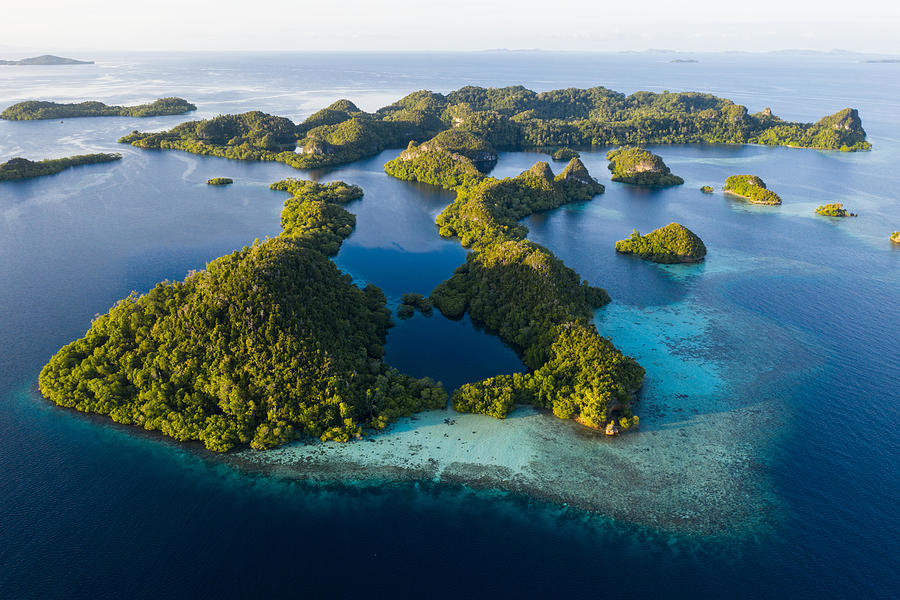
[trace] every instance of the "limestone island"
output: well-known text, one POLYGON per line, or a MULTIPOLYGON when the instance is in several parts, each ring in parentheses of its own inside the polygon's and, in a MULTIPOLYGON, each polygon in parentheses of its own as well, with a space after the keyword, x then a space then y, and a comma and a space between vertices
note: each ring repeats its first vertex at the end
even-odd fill
POLYGON ((900 244, 900 231, 897 231, 892 233, 890 239, 892 243, 896 244, 900 244))
POLYGON ((0 65, 38 66, 74 65, 94 64, 94 61, 85 61, 51 55, 40 55, 42 56, 33 57, 17 60, 0 60, 0 65))
POLYGON ((109 105, 96 101, 89 101, 69 104, 43 101, 27 101, 18 103, 7 108, 0 115, 0 119, 11 120, 35 120, 106 116, 147 117, 169 115, 177 115, 196 110, 196 106, 183 99, 175 97, 157 99, 153 102, 134 106, 123 106, 109 105))
POLYGON ((568 147, 564 147, 558 149, 551 154, 551 158, 556 161, 569 161, 574 158, 580 158, 580 154, 575 150, 568 147))
POLYGON ((722 98, 696 92, 668 93, 637 92, 628 96, 605 88, 555 90, 536 93, 521 86, 490 88, 468 86, 447 94, 419 90, 372 113, 362 111, 348 99, 340 100, 313 114, 301 123, 257 111, 183 123, 166 132, 134 132, 118 140, 141 148, 172 149, 233 159, 278 161, 302 170, 339 165, 375 155, 387 148, 406 149, 412 141, 418 145, 447 130, 465 131, 500 151, 543 151, 547 148, 664 144, 709 143, 786 145, 839 150, 865 150, 870 148, 856 110, 848 108, 813 123, 785 122, 767 111, 751 114, 745 107, 722 98))
POLYGON ((757 176, 753 175, 734 175, 727 178, 726 182, 723 189, 727 192, 741 197, 754 204, 773 205, 781 205, 783 200, 775 193, 767 188, 765 182, 757 176))
POLYGON ((628 239, 618 241, 615 246, 616 252, 624 254, 633 254, 645 260, 664 264, 683 263, 694 263, 704 260, 707 251, 705 245, 699 237, 684 226, 674 222, 657 229, 643 236, 635 229, 628 239))
POLYGON ((233 183, 233 179, 225 177, 217 177, 215 178, 211 178, 206 181, 207 185, 217 186, 228 185, 233 183))
POLYGON ((850 212, 844 208, 842 203, 829 203, 818 207, 815 211, 816 214, 831 217, 854 217, 859 216, 855 213, 850 212))
POLYGON ((706 194, 710 194, 714 192, 714 190, 713 186, 705 185, 700 188, 700 191, 706 194))
POLYGON ((665 187, 683 184, 684 180, 680 177, 673 175, 661 157, 641 148, 635 147, 624 147, 607 153, 606 157, 610 162, 608 169, 612 172, 612 180, 617 182, 654 187, 665 187))
POLYGON ((95 153, 97 154, 79 155, 56 159, 47 159, 40 161, 33 161, 23 158, 14 158, 4 163, 0 163, 0 181, 18 180, 56 174, 71 167, 116 161, 122 158, 122 154, 104 153, 95 153))

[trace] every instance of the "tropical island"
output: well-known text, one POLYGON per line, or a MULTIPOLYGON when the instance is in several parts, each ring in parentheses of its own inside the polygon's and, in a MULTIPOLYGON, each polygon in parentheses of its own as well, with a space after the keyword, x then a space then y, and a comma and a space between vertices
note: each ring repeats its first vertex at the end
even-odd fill
POLYGON ((551 158, 556 161, 568 161, 574 158, 580 158, 580 154, 575 150, 568 147, 564 147, 558 149, 551 154, 551 158))
POLYGON ((559 90, 537 93, 520 86, 492 88, 468 86, 445 95, 423 90, 413 93, 372 113, 363 112, 349 100, 340 100, 308 117, 302 124, 257 111, 183 123, 168 131, 151 133, 134 132, 118 140, 141 148, 170 149, 235 159, 277 161, 303 170, 344 164, 376 154, 388 148, 407 148, 410 142, 423 143, 445 130, 460 130, 476 136, 498 151, 542 150, 555 147, 634 146, 652 144, 712 143, 785 145, 851 151, 870 149, 857 110, 848 108, 813 123, 786 122, 767 111, 750 114, 746 107, 712 95, 694 92, 674 93, 637 92, 628 96, 602 87, 559 90))
POLYGON ((680 177, 673 175, 660 156, 638 147, 624 147, 607 153, 606 157, 610 162, 608 167, 612 174, 612 180, 616 182, 655 187, 665 187, 683 184, 684 180, 680 177))
POLYGON ((710 194, 714 192, 714 190, 713 186, 705 185, 700 188, 700 191, 706 194, 710 194))
POLYGON ((821 205, 815 209, 815 213, 823 216, 843 218, 846 217, 854 217, 858 216, 857 214, 850 212, 844 208, 842 203, 828 203, 830 204, 821 205))
POLYGON ((74 65, 94 64, 94 61, 85 61, 51 55, 41 55, 41 56, 26 58, 18 60, 0 60, 0 65, 38 66, 74 65))
POLYGON ((731 194, 739 196, 754 204, 773 205, 778 205, 782 204, 781 198, 775 193, 767 188, 765 182, 757 176, 753 175, 734 175, 727 178, 726 182, 723 189, 731 194))
POLYGON ((228 185, 233 184, 233 179, 225 177, 217 177, 215 178, 211 178, 206 181, 207 185, 217 186, 228 185))
POLYGON ((109 105, 96 101, 89 101, 69 104, 43 101, 24 101, 11 106, 0 113, 0 119, 11 120, 35 120, 106 116, 147 117, 169 115, 177 115, 196 110, 196 106, 183 99, 175 97, 161 98, 149 103, 132 106, 123 106, 109 105))
POLYGON ((18 180, 56 174, 71 167, 116 161, 122 158, 122 154, 104 153, 87 154, 55 159, 47 159, 39 161, 32 161, 28 159, 17 157, 0 164, 0 181, 18 180))
POLYGON ((303 437, 345 441, 362 436, 364 427, 379 430, 398 417, 422 410, 446 406, 447 396, 440 384, 402 375, 383 362, 385 335, 392 323, 383 292, 372 284, 360 289, 328 259, 353 228, 354 217, 339 205, 362 194, 360 188, 340 182, 324 185, 288 179, 271 187, 291 193, 284 205, 281 235, 221 257, 179 282, 161 282, 145 295, 132 294, 94 321, 84 337, 64 346, 41 371, 39 385, 42 395, 61 406, 107 415, 117 422, 159 432, 180 441, 199 440, 212 451, 226 451, 235 447, 270 448, 303 437))
POLYGON ((632 254, 649 261, 666 264, 683 263, 695 263, 701 261, 705 258, 707 250, 701 238, 682 225, 674 222, 642 236, 636 228, 628 239, 617 241, 615 247, 616 253, 632 254))
POLYGON ((891 234, 890 239, 892 243, 896 244, 900 244, 900 231, 896 231, 891 234))
POLYGON ((425 297, 421 294, 415 293, 407 293, 402 296, 400 307, 398 307, 397 314, 399 318, 404 319, 410 318, 418 311, 428 318, 433 315, 433 305, 430 299, 425 297))

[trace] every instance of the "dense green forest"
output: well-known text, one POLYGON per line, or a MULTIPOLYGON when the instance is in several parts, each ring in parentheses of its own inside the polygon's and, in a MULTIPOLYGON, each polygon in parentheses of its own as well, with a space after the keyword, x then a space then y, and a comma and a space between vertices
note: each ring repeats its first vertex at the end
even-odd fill
POLYGON ((447 394, 439 384, 402 375, 383 362, 383 345, 391 321, 384 294, 375 285, 360 289, 324 255, 333 254, 352 229, 354 217, 339 205, 362 195, 362 189, 339 182, 326 185, 288 179, 271 187, 291 193, 282 214, 283 234, 215 260, 181 282, 161 282, 145 295, 133 294, 94 321, 84 337, 62 348, 42 370, 38 383, 44 396, 60 405, 110 416, 115 421, 157 431, 179 440, 201 440, 209 450, 224 451, 247 444, 256 449, 270 448, 304 436, 344 441, 363 435, 363 427, 381 428, 399 416, 446 405, 447 394))
POLYGON ((636 228, 628 239, 618 241, 615 246, 616 252, 626 254, 633 254, 643 259, 659 263, 688 263, 702 261, 707 252, 705 245, 698 236, 685 227, 677 223, 671 223, 642 236, 636 228))
POLYGON ((610 302, 606 291, 590 286, 547 249, 526 239, 527 229, 517 221, 529 214, 571 202, 590 200, 604 189, 592 178, 580 160, 574 157, 560 174, 555 176, 547 163, 541 161, 515 178, 498 179, 482 176, 467 157, 440 150, 421 151, 417 145, 384 166, 387 173, 402 179, 427 182, 457 191, 456 199, 435 220, 443 237, 457 237, 470 251, 466 263, 432 292, 431 301, 448 318, 461 318, 467 311, 473 320, 493 331, 518 351, 529 370, 527 374, 501 375, 461 386, 453 395, 453 405, 458 411, 485 413, 502 419, 516 403, 531 404, 552 410, 560 418, 573 418, 590 427, 601 427, 614 418, 625 429, 637 423, 630 410, 630 395, 641 386, 644 370, 634 360, 621 354, 591 323, 594 309, 610 302))
POLYGON ((208 179, 206 183, 209 185, 218 186, 225 185, 229 185, 233 183, 233 179, 225 177, 217 177, 208 179))
POLYGON ((828 203, 830 204, 821 205, 814 211, 820 215, 832 217, 843 217, 858 216, 854 213, 850 212, 844 208, 842 203, 828 203))
POLYGON ((133 106, 121 106, 109 105, 96 101, 90 101, 67 104, 43 101, 29 101, 21 102, 9 107, 0 114, 0 118, 8 120, 30 120, 57 119, 78 117, 109 116, 148 117, 166 115, 177 115, 196 110, 196 106, 180 98, 170 97, 158 99, 150 103, 133 106))
MULTIPOLYGON (((695 92, 673 93, 637 92, 629 96, 601 87, 586 89, 573 88, 536 93, 523 87, 487 88, 467 86, 446 95, 420 90, 372 113, 362 111, 348 100, 340 100, 310 116, 301 124, 258 112, 221 116, 209 120, 184 123, 165 133, 134 133, 119 140, 143 148, 165 148, 245 160, 272 160, 305 169, 343 164, 375 154, 387 148, 406 148, 410 142, 422 143, 445 131, 466 132, 492 151, 541 150, 548 148, 589 148, 595 146, 699 143, 752 143, 799 146, 839 150, 864 150, 870 147, 856 109, 847 108, 813 123, 785 122, 767 111, 753 113, 729 100, 695 92)), ((468 145, 445 146, 438 140, 439 148, 454 153, 468 145)), ((489 169, 478 156, 468 156, 483 172, 489 169)))
POLYGON ((558 149, 551 153, 551 157, 556 161, 568 161, 574 158, 580 158, 580 154, 575 150, 571 148, 567 147, 563 147, 558 149))
POLYGON ((606 158, 610 161, 609 169, 612 173, 612 180, 617 182, 656 187, 664 187, 683 184, 684 180, 680 176, 673 175, 660 156, 638 147, 623 147, 608 152, 606 158))
POLYGON ((756 175, 734 175, 728 177, 724 186, 724 190, 740 196, 755 204, 778 205, 782 204, 781 198, 774 192, 768 189, 764 181, 756 175))
POLYGON ((122 158, 121 154, 101 153, 80 155, 56 159, 47 159, 40 161, 33 161, 23 158, 14 158, 4 163, 0 163, 0 181, 23 179, 56 174, 70 167, 93 164, 116 161, 122 158))

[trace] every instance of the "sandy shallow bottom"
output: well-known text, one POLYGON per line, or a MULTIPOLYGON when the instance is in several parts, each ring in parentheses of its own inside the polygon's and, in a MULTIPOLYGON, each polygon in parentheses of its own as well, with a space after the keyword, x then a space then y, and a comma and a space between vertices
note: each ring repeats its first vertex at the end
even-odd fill
POLYGON ((246 451, 234 456, 239 465, 280 477, 318 482, 338 481, 377 485, 386 481, 424 481, 465 485, 476 489, 508 491, 656 529, 707 535, 754 535, 768 522, 774 504, 767 498, 763 470, 754 461, 750 448, 734 444, 734 432, 753 423, 756 427, 765 408, 757 406, 751 409, 700 416, 686 416, 662 428, 611 438, 528 407, 519 407, 503 421, 480 415, 459 414, 451 409, 425 412, 399 421, 386 431, 362 441, 347 444, 333 443, 296 444, 264 453, 246 451))

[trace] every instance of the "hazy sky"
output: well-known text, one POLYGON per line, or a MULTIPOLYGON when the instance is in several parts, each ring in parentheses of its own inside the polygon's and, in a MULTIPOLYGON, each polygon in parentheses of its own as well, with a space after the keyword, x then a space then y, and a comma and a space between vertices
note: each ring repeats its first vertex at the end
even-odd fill
POLYGON ((151 2, 111 2, 107 0, 45 0, 5 2, 0 17, 0 50, 6 52, 91 50, 462 50, 538 48, 554 50, 636 50, 666 48, 689 51, 806 49, 827 50, 837 48, 858 51, 900 54, 900 2, 883 0, 754 0, 746 2, 715 0, 592 0, 457 0, 453 2, 344 0, 222 0, 206 3, 187 0, 155 0, 151 2))

